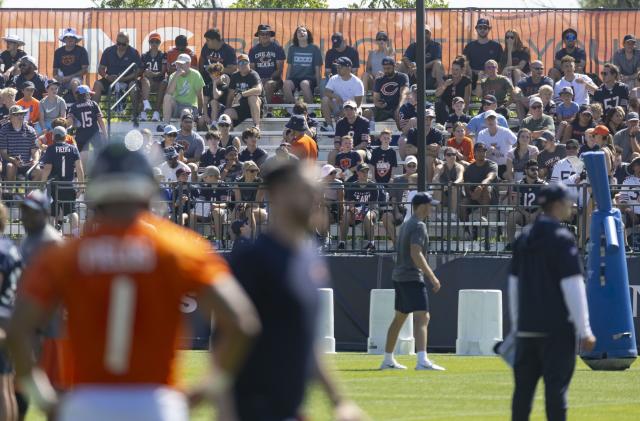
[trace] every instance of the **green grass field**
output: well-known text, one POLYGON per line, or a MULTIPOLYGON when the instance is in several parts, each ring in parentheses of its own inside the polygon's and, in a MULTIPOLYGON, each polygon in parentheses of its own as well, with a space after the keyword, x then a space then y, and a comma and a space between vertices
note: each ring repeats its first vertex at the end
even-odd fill
MULTIPOLYGON (((500 359, 492 357, 461 357, 445 354, 431 356, 437 363, 446 367, 447 372, 417 372, 413 370, 381 372, 377 370, 381 357, 353 353, 345 353, 327 358, 334 364, 339 379, 347 393, 376 421, 424 421, 429 420, 448 421, 459 420, 490 421, 509 420, 510 397, 512 390, 512 373, 500 359)), ((636 421, 640 419, 640 362, 625 372, 593 372, 579 360, 570 391, 570 419, 582 421, 636 421)), ((183 372, 187 382, 191 383, 198 380, 206 368, 207 354, 203 352, 190 351, 183 353, 183 372)), ((315 387, 310 392, 306 410, 312 421, 327 421, 331 419, 331 411, 322 392, 315 387)), ((535 401, 533 420, 544 420, 544 403, 541 383, 535 401)), ((212 408, 200 408, 193 413, 192 420, 212 421, 214 417, 212 408)), ((414 364, 414 357, 398 357, 400 362, 412 368, 414 364)), ((34 411, 27 416, 27 421, 39 421, 45 418, 34 411)))

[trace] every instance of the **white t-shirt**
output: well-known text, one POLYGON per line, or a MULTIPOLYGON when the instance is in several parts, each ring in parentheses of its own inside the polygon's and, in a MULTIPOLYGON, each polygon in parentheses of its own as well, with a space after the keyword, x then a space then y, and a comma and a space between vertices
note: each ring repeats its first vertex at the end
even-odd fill
POLYGON ((355 100, 355 97, 360 97, 364 96, 364 89, 362 81, 357 77, 351 74, 351 78, 347 80, 342 79, 340 75, 335 75, 330 78, 325 87, 325 88, 330 90, 344 101, 349 100, 355 100))
POLYGON ((175 168, 171 168, 165 160, 159 167, 166 182, 176 182, 177 178, 176 174, 177 170, 181 168, 189 172, 191 171, 188 165, 178 160, 178 164, 175 168))
POLYGON ((560 183, 566 185, 571 193, 576 199, 575 203, 580 207, 582 207, 584 198, 582 193, 582 189, 578 189, 577 185, 584 184, 580 179, 580 174, 584 166, 582 162, 576 157, 567 157, 562 159, 555 164, 553 168, 550 183, 560 183))
POLYGON ((620 193, 620 199, 621 203, 628 204, 637 205, 633 207, 633 212, 638 215, 640 215, 640 178, 636 176, 627 176, 623 182, 623 186, 620 193))
POLYGON ((488 128, 481 131, 478 135, 476 142, 485 144, 488 149, 486 158, 491 160, 498 165, 506 165, 507 155, 517 140, 516 135, 509 129, 498 126, 495 135, 491 135, 488 128))
POLYGON ((587 88, 587 83, 594 84, 594 83, 590 77, 584 74, 575 73, 573 81, 569 82, 564 77, 555 84, 554 91, 554 98, 559 99, 560 95, 560 91, 565 87, 572 87, 574 94, 574 100, 579 106, 584 104, 588 105, 590 101, 587 88), (584 80, 586 83, 578 83, 575 81, 579 79, 584 80))

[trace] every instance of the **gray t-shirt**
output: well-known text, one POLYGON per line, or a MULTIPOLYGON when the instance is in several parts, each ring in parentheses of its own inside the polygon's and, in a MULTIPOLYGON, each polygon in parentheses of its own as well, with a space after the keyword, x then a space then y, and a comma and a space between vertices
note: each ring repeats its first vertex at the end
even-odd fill
POLYGON ((316 75, 315 70, 316 66, 321 66, 323 63, 322 55, 319 48, 315 45, 311 44, 303 47, 292 45, 289 48, 287 54, 287 62, 289 66, 289 79, 300 80, 308 79, 315 80, 316 75))
POLYGON ((411 256, 411 245, 415 244, 421 247, 423 254, 426 254, 428 250, 428 234, 426 224, 414 215, 401 225, 396 242, 396 248, 397 252, 396 263, 392 275, 393 282, 420 282, 424 283, 424 275, 420 269, 415 265, 411 256))
MULTIPOLYGON (((630 162, 633 151, 631 145, 631 140, 629 134, 629 129, 628 128, 621 130, 614 135, 613 141, 615 145, 622 147, 622 162, 630 162)), ((640 131, 635 136, 636 141, 640 141, 640 131)))
POLYGON ((382 59, 388 55, 385 50, 381 52, 376 50, 371 52, 369 58, 369 62, 371 65, 372 74, 375 76, 377 72, 383 72, 382 63, 382 59))
POLYGON ((59 96, 57 96, 52 100, 47 96, 40 101, 40 112, 44 117, 45 123, 49 128, 49 125, 53 120, 57 118, 66 116, 66 104, 63 98, 59 96))
POLYGON ((203 138, 196 132, 192 131, 190 135, 184 135, 180 130, 175 141, 184 145, 185 150, 184 155, 186 159, 194 158, 198 154, 201 156, 204 151, 205 146, 203 138))
POLYGON ((636 73, 640 68, 640 50, 635 50, 631 60, 627 60, 624 49, 620 49, 614 53, 613 60, 614 64, 619 67, 621 75, 626 76, 632 75, 636 73))

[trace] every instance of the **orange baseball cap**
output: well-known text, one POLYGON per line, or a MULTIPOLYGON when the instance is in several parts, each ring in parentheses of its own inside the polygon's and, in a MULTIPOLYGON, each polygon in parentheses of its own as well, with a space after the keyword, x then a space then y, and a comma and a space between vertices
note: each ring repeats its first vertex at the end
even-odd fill
POLYGON ((149 36, 149 41, 155 40, 157 41, 161 41, 161 38, 160 34, 156 33, 151 33, 149 36))
POLYGON ((610 132, 607 126, 603 125, 597 125, 594 129, 593 134, 596 135, 603 135, 605 136, 610 134, 610 132))

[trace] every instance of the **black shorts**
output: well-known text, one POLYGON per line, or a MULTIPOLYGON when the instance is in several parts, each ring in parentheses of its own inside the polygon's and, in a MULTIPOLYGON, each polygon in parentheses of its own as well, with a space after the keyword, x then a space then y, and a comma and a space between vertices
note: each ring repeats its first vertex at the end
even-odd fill
POLYGON ((60 207, 62 210, 62 216, 66 216, 76 211, 75 201, 76 199, 76 192, 73 187, 69 186, 58 185, 58 186, 52 189, 52 194, 51 215, 55 216, 57 215, 57 211, 60 207))
POLYGON ((378 108, 379 107, 374 107, 373 110, 374 121, 379 122, 385 121, 391 119, 391 120, 395 120, 395 110, 390 110, 378 108))
POLYGON ((395 299, 395 310, 401 313, 406 314, 418 311, 422 311, 429 312, 429 304, 426 283, 416 281, 404 282, 398 282, 394 281, 395 299))
POLYGON ((275 86, 274 91, 277 91, 283 88, 283 83, 282 79, 277 79, 267 78, 263 78, 265 79, 261 79, 263 86, 267 83, 272 82, 272 81, 275 82, 275 86))
POLYGON ((295 90, 300 90, 300 83, 305 80, 309 82, 311 87, 311 91, 313 92, 317 86, 317 81, 314 79, 290 79, 294 84, 295 90))
MULTIPOLYGON (((220 104, 225 105, 228 97, 228 87, 226 84, 225 86, 219 87, 219 89, 222 93, 222 94, 217 100, 220 104)), ((203 89, 203 93, 205 97, 209 98, 209 100, 213 100, 213 83, 207 83, 203 89)))
POLYGON ((97 81, 99 81, 103 87, 103 94, 107 92, 112 82, 110 81, 105 78, 101 78, 97 81))
POLYGON ((237 126, 247 119, 251 117, 251 111, 246 97, 241 98, 238 106, 232 107, 232 109, 236 111, 237 119, 233 121, 234 127, 237 126))
POLYGON ((500 179, 504 179, 504 173, 505 173, 507 168, 506 164, 504 165, 498 165, 498 176, 500 179))
POLYGON ((13 373, 13 367, 11 359, 10 359, 5 350, 1 350, 3 351, 0 351, 0 374, 4 375, 13 373))
POLYGON ((98 149, 102 144, 102 137, 99 131, 96 131, 94 134, 88 135, 81 134, 81 135, 76 134, 76 143, 79 151, 89 150, 87 149, 90 143, 94 149, 98 149))

